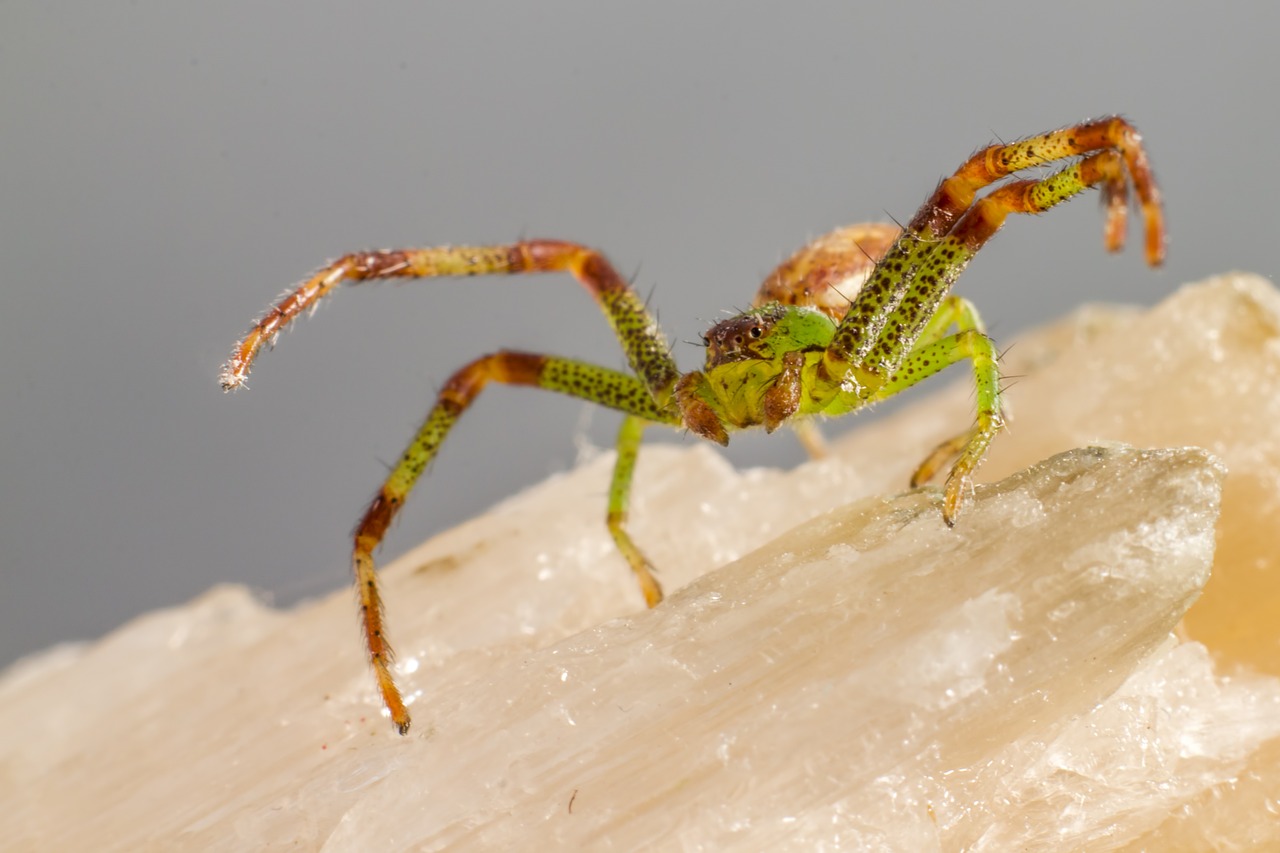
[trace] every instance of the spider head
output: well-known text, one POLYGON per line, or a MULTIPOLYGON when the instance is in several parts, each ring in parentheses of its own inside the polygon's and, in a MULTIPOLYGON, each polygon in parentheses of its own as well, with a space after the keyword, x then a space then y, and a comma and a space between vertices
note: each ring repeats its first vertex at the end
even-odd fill
POLYGON ((776 302, 771 302, 715 324, 702 337, 707 348, 706 367, 708 371, 726 364, 749 360, 773 361, 792 351, 826 348, 834 336, 835 323, 823 313, 809 307, 786 306, 776 302))

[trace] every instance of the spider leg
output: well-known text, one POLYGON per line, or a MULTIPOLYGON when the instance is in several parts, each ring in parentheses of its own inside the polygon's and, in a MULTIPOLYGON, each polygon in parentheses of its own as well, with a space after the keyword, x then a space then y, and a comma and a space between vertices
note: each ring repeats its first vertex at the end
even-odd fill
POLYGON ((986 329, 976 308, 967 298, 950 295, 943 299, 916 342, 916 348, 943 339, 954 326, 956 332, 971 328, 986 334, 986 329))
MULTIPOLYGON (((972 330, 986 336, 986 329, 976 308, 969 300, 956 296, 948 296, 942 303, 915 345, 916 352, 928 345, 942 340, 953 326, 957 332, 972 330)), ((933 478, 946 463, 962 453, 970 442, 974 431, 973 427, 941 442, 917 468, 911 477, 910 486, 915 488, 933 478)), ((997 392, 995 399, 999 410, 997 419, 1003 424, 1005 415, 1000 398, 997 371, 994 376, 997 392)), ((982 369, 975 360, 975 370, 982 369)))
POLYGON ((1036 136, 1016 143, 991 146, 976 153, 952 176, 943 180, 881 260, 849 308, 824 359, 829 381, 838 382, 852 370, 869 370, 872 383, 891 373, 971 258, 1000 227, 1008 213, 1040 213, 1086 189, 1101 185, 1107 216, 1105 238, 1108 249, 1119 249, 1123 244, 1125 213, 1130 179, 1145 219, 1147 261, 1157 266, 1164 258, 1165 229, 1159 191, 1137 131, 1122 118, 1108 118, 1036 136), (1005 184, 975 203, 976 192, 1014 172, 1080 154, 1090 155, 1042 180, 1024 180, 1005 184))
POLYGON ((1005 144, 993 145, 976 152, 950 177, 941 182, 935 192, 906 227, 907 232, 928 237, 937 237, 949 232, 952 226, 973 204, 976 193, 987 186, 1021 170, 1076 156, 1108 150, 1117 151, 1125 165, 1108 175, 1103 185, 1107 222, 1105 237, 1107 248, 1114 251, 1123 247, 1128 182, 1130 178, 1146 224, 1146 259, 1151 266, 1158 266, 1164 258, 1165 233, 1160 195, 1139 132, 1121 117, 1107 117, 1005 144))
POLYGON ((993 343, 984 331, 980 317, 967 300, 951 297, 939 313, 951 315, 930 325, 898 369, 869 401, 876 401, 889 397, 966 358, 973 363, 977 401, 977 415, 974 425, 963 433, 941 443, 916 470, 911 479, 912 488, 929 479, 949 459, 959 456, 947 479, 944 490, 943 519, 950 526, 954 525, 964 496, 971 488, 972 475, 982 460, 992 439, 1004 425, 999 383, 998 354, 993 343), (958 331, 950 335, 942 335, 953 322, 958 331))
POLYGON ((824 357, 828 373, 837 377, 853 369, 870 375, 872 384, 894 372, 904 356, 917 341, 953 285, 976 253, 997 233, 1010 213, 1041 213, 1087 189, 1124 178, 1124 162, 1119 152, 1108 150, 1090 156, 1040 180, 1027 179, 1004 184, 972 205, 944 237, 925 239, 906 231, 887 255, 853 304, 824 357))
POLYGON ((654 569, 652 564, 634 543, 626 529, 629 511, 631 487, 638 452, 647 420, 628 414, 623 420, 618 433, 616 444, 617 453, 609 491, 606 525, 619 551, 628 562, 639 583, 648 607, 654 607, 664 599, 661 586, 653 575, 654 569))
MULTIPOLYGON (((366 510, 353 535, 353 571, 361 607, 362 623, 369 655, 382 697, 400 734, 406 734, 411 720, 389 668, 393 655, 385 633, 383 603, 379 593, 373 553, 380 544, 393 519, 434 457, 453 426, 489 381, 535 387, 559 392, 628 413, 619 441, 619 458, 610 499, 610 530, 625 537, 626 494, 644 421, 680 425, 678 417, 655 403, 645 384, 634 376, 584 362, 525 352, 502 351, 477 359, 454 373, 439 392, 438 398, 412 442, 406 448, 366 510)), ((652 602, 652 591, 644 585, 653 578, 647 571, 636 570, 647 600, 652 602)), ((638 550, 632 546, 624 552, 635 571, 638 550)), ((639 556, 641 569, 648 564, 639 556)))
MULTIPOLYGON (((972 430, 940 445, 917 470, 912 482, 922 481, 949 457, 959 455, 945 485, 944 520, 953 525, 973 473, 1003 421, 1000 410, 996 351, 982 329, 980 318, 961 302, 942 307, 952 286, 973 257, 1002 226, 1010 213, 1041 213, 1093 186, 1104 186, 1109 210, 1124 184, 1129 152, 1109 149, 1091 155, 1040 180, 1022 180, 1006 183, 970 205, 957 219, 940 218, 938 227, 949 226, 946 235, 922 234, 918 228, 933 229, 938 214, 959 191, 945 191, 949 178, 934 195, 944 202, 927 204, 883 259, 858 296, 826 352, 819 377, 828 384, 853 384, 867 401, 882 399, 963 358, 973 359, 978 387, 978 418, 972 430), (959 330, 954 336, 938 337, 954 322, 959 330)), ((1148 261, 1153 246, 1163 251, 1163 222, 1158 207, 1148 219, 1148 261)), ((1159 201, 1148 170, 1146 186, 1138 193, 1159 201)), ((969 164, 988 161, 976 156, 969 164)))
POLYGON ((580 245, 559 240, 529 240, 507 245, 442 247, 351 253, 326 266, 268 310, 237 345, 219 377, 225 391, 242 386, 258 354, 298 315, 313 308, 340 284, 394 278, 421 278, 550 272, 569 272, 575 276, 600 306, 618 338, 633 371, 640 376, 655 399, 665 403, 679 375, 668 344, 642 300, 600 252, 580 245))
POLYGON ((797 418, 788 422, 797 439, 808 455, 810 459, 817 460, 824 459, 830 455, 829 446, 820 428, 813 418, 797 418))

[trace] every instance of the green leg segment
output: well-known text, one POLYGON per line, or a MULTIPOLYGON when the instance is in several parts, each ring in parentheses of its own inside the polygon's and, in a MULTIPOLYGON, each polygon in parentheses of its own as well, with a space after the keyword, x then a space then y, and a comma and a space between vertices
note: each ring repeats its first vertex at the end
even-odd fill
POLYGON ((977 401, 977 418, 969 430, 940 444, 918 468, 912 478, 913 487, 928 480, 950 459, 959 456, 946 481, 943 516, 948 525, 953 525, 965 493, 970 488, 973 473, 982 460, 992 439, 1004 425, 1000 396, 1000 381, 997 351, 984 330, 980 316, 968 301, 957 297, 945 299, 936 317, 926 327, 921 339, 889 381, 879 389, 872 401, 889 397, 937 373, 958 361, 969 359, 973 363, 977 401), (959 331, 949 335, 944 334, 953 324, 959 331))
POLYGON ((679 416, 656 403, 646 382, 632 375, 571 359, 526 353, 504 351, 483 357, 457 371, 445 384, 427 418, 386 479, 354 532, 353 570, 360 599, 364 631, 372 665, 386 706, 402 735, 409 730, 409 715, 389 670, 392 653, 385 637, 382 602, 378 589, 373 553, 416 483, 432 461, 450 430, 489 381, 549 389, 627 413, 620 439, 619 468, 615 473, 610 505, 610 529, 636 571, 647 600, 654 604, 661 595, 634 545, 628 552, 622 542, 629 541, 621 527, 626 508, 626 495, 644 422, 650 421, 679 426, 679 416), (615 507, 621 511, 622 518, 613 520, 615 507), (646 577, 654 589, 646 587, 646 577))
POLYGON ((629 512, 631 486, 639 448, 647 421, 633 415, 627 415, 620 426, 616 444, 617 455, 609 491, 606 525, 618 549, 627 561, 636 577, 649 607, 655 607, 663 598, 661 586, 653 575, 654 567, 634 543, 626 529, 629 512))
MULTIPOLYGON (((1124 205, 1126 178, 1125 156, 1115 150, 1103 150, 1039 180, 1027 179, 1004 184, 976 202, 972 200, 973 190, 990 182, 983 176, 961 192, 948 180, 878 264, 842 320, 824 358, 826 381, 838 386, 851 370, 872 378, 896 374, 936 310, 971 259, 1002 226, 1009 214, 1041 213, 1099 184, 1108 192, 1108 245, 1115 249, 1122 241, 1124 205), (946 210, 930 211, 931 205, 942 205, 946 210), (934 231, 934 227, 949 228, 945 233, 934 231)), ((1163 233, 1155 207, 1152 232, 1148 234, 1148 255, 1153 264, 1163 257, 1163 233)), ((1153 186, 1140 190, 1145 210, 1158 202, 1153 186)), ((1010 154, 1014 168, 1026 167, 1025 157, 1010 154)), ((1118 134, 1128 126, 1118 123, 1113 130, 1118 134)), ((1021 152, 1028 147, 1020 142, 1014 152, 1021 152)))

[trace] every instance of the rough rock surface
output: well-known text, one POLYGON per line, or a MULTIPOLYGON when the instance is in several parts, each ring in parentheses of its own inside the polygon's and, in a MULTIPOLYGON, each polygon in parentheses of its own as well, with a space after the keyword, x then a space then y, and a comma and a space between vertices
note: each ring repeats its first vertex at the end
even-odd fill
POLYGON ((849 434, 831 458, 790 471, 735 471, 708 447, 648 449, 640 458, 633 530, 673 592, 663 607, 647 612, 600 523, 608 457, 548 482, 425 544, 385 571, 391 626, 416 722, 410 738, 397 738, 381 714, 362 657, 348 592, 282 613, 259 605, 243 589, 218 588, 187 606, 142 617, 94 645, 56 649, 11 667, 0 679, 0 833, 14 849, 517 849, 1199 850, 1280 844, 1280 454, 1280 295, 1260 278, 1230 276, 1184 289, 1147 313, 1089 309, 1020 342, 1008 355, 1015 423, 996 443, 976 498, 953 531, 941 524, 935 492, 904 493, 905 476, 926 450, 969 420, 972 394, 964 382, 849 434))

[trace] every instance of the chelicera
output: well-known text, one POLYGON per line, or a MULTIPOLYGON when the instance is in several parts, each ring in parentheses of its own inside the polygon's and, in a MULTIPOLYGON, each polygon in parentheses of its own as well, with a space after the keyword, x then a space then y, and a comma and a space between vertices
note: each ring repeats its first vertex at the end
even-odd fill
POLYGON ((671 348, 645 304, 598 250, 566 241, 538 239, 506 244, 357 252, 324 267, 268 311, 237 346, 220 377, 226 391, 242 386, 257 355, 286 325, 342 283, 397 278, 560 272, 572 273, 599 304, 624 350, 630 373, 555 355, 505 350, 482 356, 457 370, 445 383, 419 431, 397 462, 355 529, 352 561, 369 658, 390 717, 400 734, 408 733, 411 719, 393 678, 373 555, 390 524, 460 416, 489 382, 539 387, 623 412, 606 515, 606 526, 652 608, 663 598, 651 564, 626 531, 631 482, 643 430, 652 423, 687 430, 724 445, 735 430, 792 424, 811 453, 821 451, 813 419, 847 414, 896 394, 959 361, 970 360, 976 387, 976 418, 970 426, 929 453, 910 480, 917 487, 952 462, 943 490, 942 521, 954 526, 990 442, 1003 425, 998 354, 973 304, 949 292, 971 259, 1013 214, 1041 213, 1091 187, 1101 188, 1106 217, 1104 243, 1111 251, 1122 249, 1131 188, 1145 222, 1147 263, 1158 266, 1164 258, 1165 230, 1161 200, 1139 133, 1123 118, 1109 117, 980 150, 943 181, 904 227, 868 223, 839 229, 802 248, 766 278, 749 311, 716 324, 705 334, 706 358, 703 368, 682 374, 671 356, 671 348), (1004 180, 1024 169, 1063 162, 1047 177, 1004 180))

